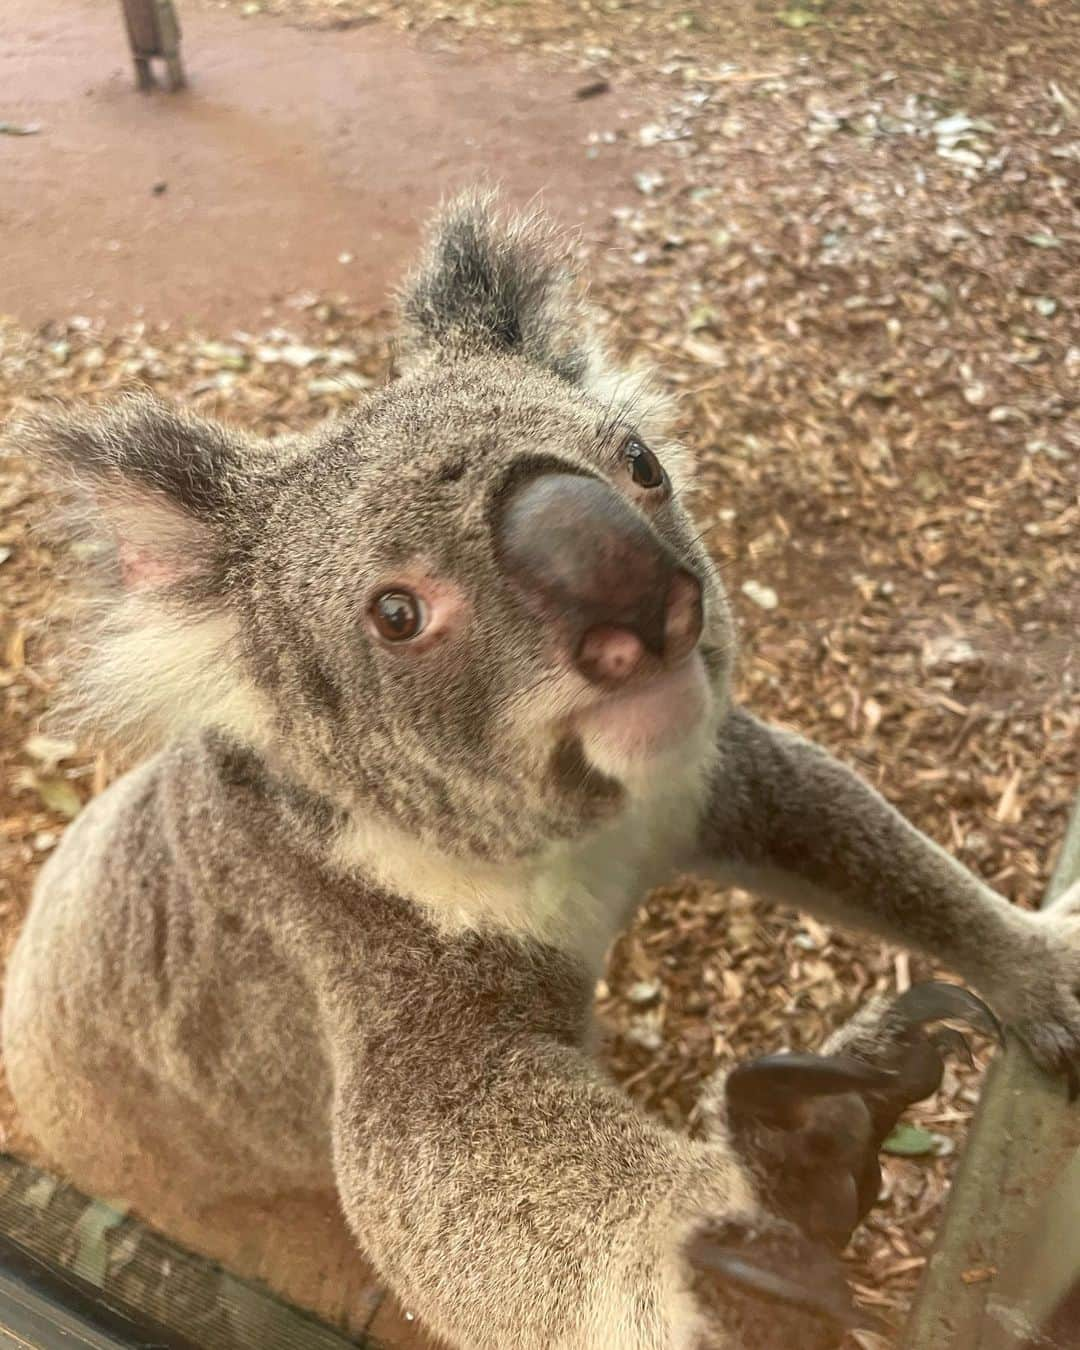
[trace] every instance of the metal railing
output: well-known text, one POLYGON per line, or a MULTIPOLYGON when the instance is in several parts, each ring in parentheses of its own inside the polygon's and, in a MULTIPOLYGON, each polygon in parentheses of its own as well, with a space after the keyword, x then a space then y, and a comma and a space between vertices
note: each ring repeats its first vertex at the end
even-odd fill
POLYGON ((380 1350, 373 1337, 345 1335, 282 1301, 257 1284, 236 1278, 220 1265, 186 1249, 132 1217, 12 1157, 0 1154, 0 1348, 51 1350, 79 1347, 89 1350, 347 1350, 380 1350))

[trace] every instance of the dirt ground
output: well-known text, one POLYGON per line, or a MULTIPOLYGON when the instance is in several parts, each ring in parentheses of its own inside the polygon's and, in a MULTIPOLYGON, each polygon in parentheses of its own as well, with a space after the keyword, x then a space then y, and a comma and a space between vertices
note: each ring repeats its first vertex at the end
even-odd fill
MULTIPOLYGON (((192 88, 168 100, 135 92, 119 6, 97 0, 8 0, 0 17, 0 116, 15 125, 42 127, 38 135, 5 138, 0 159, 0 228, 5 239, 0 308, 33 325, 79 313, 116 322, 136 317, 220 328, 263 324, 273 303, 294 292, 345 293, 358 306, 376 308, 415 249, 420 224, 443 194, 493 173, 520 202, 540 193, 562 220, 588 228, 606 219, 627 176, 625 144, 586 145, 594 117, 572 72, 553 73, 508 53, 461 55, 375 25, 329 31, 181 4, 192 88)), ((605 120, 618 127, 636 107, 632 89, 607 99, 605 120)))
MULTIPOLYGON (((538 190, 566 224, 584 224, 581 251, 616 347, 651 356, 680 397, 685 435, 701 454, 700 523, 729 583, 745 638, 740 695, 758 711, 811 735, 857 766, 915 821, 1013 900, 1034 904, 1052 868, 1080 768, 1080 446, 1077 269, 1080 258, 1080 10, 1068 2, 841 3, 455 4, 297 0, 209 7, 181 0, 193 90, 177 99, 134 95, 111 5, 13 0, 0 19, 0 120, 42 123, 37 135, 0 139, 0 219, 5 227, 0 319, 0 417, 45 396, 103 398, 137 382, 265 432, 305 425, 350 403, 387 372, 391 348, 382 298, 440 189, 486 171, 520 200, 538 190), (27 71, 26 51, 43 51, 50 77, 27 71), (67 45, 61 12, 85 38, 67 45)), ((653 896, 615 952, 599 999, 611 1067, 645 1107, 683 1125, 703 1077, 724 1057, 814 1043, 868 993, 929 974, 928 963, 689 880, 653 896)), ((52 661, 67 604, 39 523, 48 505, 23 465, 0 465, 0 922, 13 940, 36 868, 71 814, 114 770, 94 748, 33 740, 56 692, 52 661)), ((926 1151, 887 1160, 883 1202, 852 1246, 850 1271, 861 1301, 898 1326, 940 1220, 944 1193, 978 1093, 978 1075, 950 1067, 940 1095, 915 1113, 926 1151)), ((261 1269, 248 1242, 266 1216, 232 1214, 202 1240, 241 1268, 261 1269)), ((294 1267, 288 1292, 331 1313, 341 1309, 339 1270, 330 1256, 321 1271, 294 1267)), ((27 1149, 7 1108, 7 1146, 27 1149)))

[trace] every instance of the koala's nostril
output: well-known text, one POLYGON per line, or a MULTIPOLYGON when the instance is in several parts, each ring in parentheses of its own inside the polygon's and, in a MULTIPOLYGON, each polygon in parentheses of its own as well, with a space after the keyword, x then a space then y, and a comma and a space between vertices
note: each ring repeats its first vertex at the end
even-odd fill
POLYGON ((586 678, 596 683, 620 683, 630 678, 639 668, 645 655, 645 648, 640 638, 628 628, 602 624, 589 629, 582 639, 576 658, 577 667, 586 678))

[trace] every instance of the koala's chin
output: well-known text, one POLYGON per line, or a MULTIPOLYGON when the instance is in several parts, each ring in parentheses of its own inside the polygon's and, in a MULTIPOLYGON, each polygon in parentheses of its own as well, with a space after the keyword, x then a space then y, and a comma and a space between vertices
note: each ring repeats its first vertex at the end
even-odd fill
POLYGON ((683 664, 632 688, 606 694, 574 716, 573 724, 580 736, 586 760, 603 775, 630 786, 642 772, 653 774, 662 760, 684 757, 690 748, 701 742, 703 733, 712 720, 714 699, 700 655, 695 651, 683 664))

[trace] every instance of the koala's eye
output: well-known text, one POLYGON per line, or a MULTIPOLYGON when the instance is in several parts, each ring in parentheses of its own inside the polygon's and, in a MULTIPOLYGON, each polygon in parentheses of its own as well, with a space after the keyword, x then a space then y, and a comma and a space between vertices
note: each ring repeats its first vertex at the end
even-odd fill
POLYGON ((643 488, 650 489, 661 487, 665 482, 664 470, 657 457, 639 438, 631 436, 625 444, 624 453, 634 482, 643 488))
POLYGON ((383 592, 374 599, 369 611, 372 622, 379 635, 388 642, 403 642, 416 637, 423 629, 426 623, 426 612, 421 600, 410 592, 401 590, 383 592))

